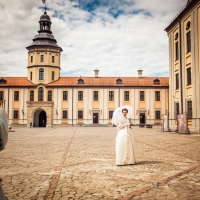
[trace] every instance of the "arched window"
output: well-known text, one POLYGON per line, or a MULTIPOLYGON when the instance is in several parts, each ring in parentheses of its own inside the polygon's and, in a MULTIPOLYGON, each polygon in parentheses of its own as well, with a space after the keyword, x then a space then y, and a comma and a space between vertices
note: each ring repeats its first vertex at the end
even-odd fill
POLYGON ((48 101, 52 101, 52 91, 50 89, 48 92, 48 101))
POLYGON ((119 77, 116 81, 116 84, 122 84, 122 81, 119 77))
POLYGON ((84 84, 84 80, 83 79, 79 79, 78 82, 78 84, 84 84))
POLYGON ((40 87, 38 91, 38 101, 43 101, 43 95, 44 91, 42 87, 40 87))
POLYGON ((30 91, 30 101, 34 101, 34 91, 30 91))
POLYGON ((44 80, 44 70, 45 69, 41 68, 39 70, 39 80, 44 80))

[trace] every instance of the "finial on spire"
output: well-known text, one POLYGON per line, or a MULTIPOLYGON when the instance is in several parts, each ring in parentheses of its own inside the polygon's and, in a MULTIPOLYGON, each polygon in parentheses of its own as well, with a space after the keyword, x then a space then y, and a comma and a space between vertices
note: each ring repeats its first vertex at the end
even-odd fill
POLYGON ((45 4, 45 10, 44 14, 48 14, 46 12, 46 0, 42 0, 43 4, 45 4))

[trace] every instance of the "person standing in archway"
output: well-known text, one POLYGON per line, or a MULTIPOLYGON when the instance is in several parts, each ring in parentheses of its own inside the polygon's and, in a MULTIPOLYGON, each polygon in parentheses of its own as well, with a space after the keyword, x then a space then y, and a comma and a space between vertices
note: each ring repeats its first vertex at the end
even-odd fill
POLYGON ((42 127, 45 127, 45 123, 44 118, 42 122, 42 127))

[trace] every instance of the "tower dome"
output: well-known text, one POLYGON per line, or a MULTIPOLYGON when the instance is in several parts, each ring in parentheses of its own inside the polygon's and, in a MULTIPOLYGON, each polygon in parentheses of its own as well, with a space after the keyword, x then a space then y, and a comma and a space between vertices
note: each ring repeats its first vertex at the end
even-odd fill
POLYGON ((33 38, 33 43, 27 47, 25 47, 29 50, 34 47, 49 46, 59 49, 60 53, 62 50, 62 48, 57 45, 57 41, 56 40, 52 34, 51 27, 51 23, 52 25, 49 15, 47 15, 46 10, 43 15, 40 18, 39 24, 40 24, 39 30, 37 35, 33 38))

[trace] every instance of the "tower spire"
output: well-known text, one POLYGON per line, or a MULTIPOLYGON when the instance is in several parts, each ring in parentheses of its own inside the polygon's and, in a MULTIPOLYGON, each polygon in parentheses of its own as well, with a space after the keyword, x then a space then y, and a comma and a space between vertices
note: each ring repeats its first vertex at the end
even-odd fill
POLYGON ((45 10, 44 14, 48 14, 46 12, 46 7, 47 9, 46 4, 46 0, 42 0, 43 4, 45 4, 45 10))

